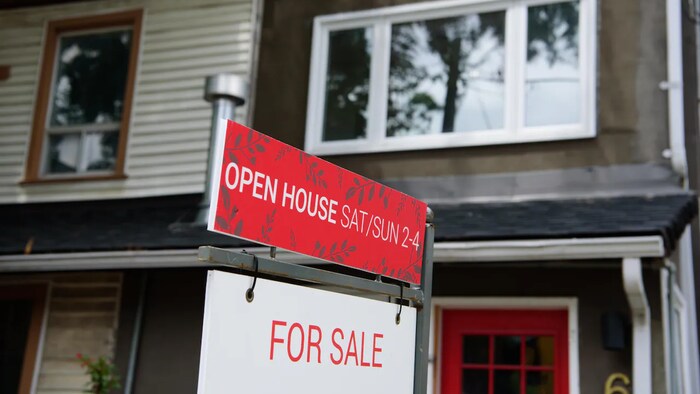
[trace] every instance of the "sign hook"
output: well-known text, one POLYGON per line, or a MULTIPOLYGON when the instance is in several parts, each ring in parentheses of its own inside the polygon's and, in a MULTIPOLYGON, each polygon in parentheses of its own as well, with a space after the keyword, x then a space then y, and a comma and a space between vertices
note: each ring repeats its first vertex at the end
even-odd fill
POLYGON ((401 315, 403 303, 403 286, 400 282, 399 284, 400 290, 399 309, 396 315, 395 320, 396 324, 399 325, 401 320, 401 315))
POLYGON ((257 281, 259 264, 257 256, 249 253, 244 250, 243 252, 252 256, 253 260, 254 267, 253 282, 250 288, 247 289, 245 295, 247 302, 252 303, 254 298, 254 290, 257 281))

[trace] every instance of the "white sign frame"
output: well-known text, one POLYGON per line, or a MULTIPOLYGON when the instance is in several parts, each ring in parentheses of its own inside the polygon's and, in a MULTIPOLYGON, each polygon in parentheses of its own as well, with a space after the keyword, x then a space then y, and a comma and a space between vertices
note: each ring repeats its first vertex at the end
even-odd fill
POLYGON ((400 325, 395 323, 395 316, 399 306, 395 304, 258 278, 252 303, 246 302, 245 293, 252 283, 251 277, 219 271, 209 271, 207 284, 198 387, 198 394, 219 394, 236 392, 255 393, 375 393, 413 393, 416 325, 417 310, 412 307, 403 306, 400 325))

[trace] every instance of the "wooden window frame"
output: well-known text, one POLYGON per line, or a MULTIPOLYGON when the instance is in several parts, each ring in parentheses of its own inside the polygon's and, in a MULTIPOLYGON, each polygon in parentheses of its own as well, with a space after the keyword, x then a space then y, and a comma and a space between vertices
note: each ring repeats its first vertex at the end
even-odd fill
POLYGON ((19 384, 18 394, 31 394, 35 371, 34 371, 39 351, 39 346, 46 307, 47 285, 37 284, 30 285, 0 285, 0 300, 31 300, 33 301, 31 318, 25 348, 19 384))
POLYGON ((42 59, 32 130, 26 166, 25 178, 22 183, 72 182, 79 181, 125 179, 126 175, 124 167, 135 85, 135 79, 142 31, 143 9, 126 11, 83 17, 78 17, 53 21, 48 22, 45 37, 45 46, 42 59), (91 174, 87 173, 43 175, 41 169, 44 152, 44 143, 46 139, 46 123, 55 67, 55 61, 59 35, 68 32, 115 27, 125 25, 132 26, 132 39, 126 83, 124 94, 124 105, 119 130, 119 139, 114 172, 110 174, 91 174))
POLYGON ((523 92, 525 80, 523 71, 524 41, 527 36, 527 7, 561 2, 566 0, 441 0, 320 16, 314 19, 308 91, 305 140, 305 151, 317 155, 337 155, 419 150, 541 142, 592 138, 596 137, 596 55, 597 0, 579 0, 579 73, 581 92, 579 121, 571 124, 557 124, 542 126, 525 126, 525 113, 523 92), (389 73, 391 24, 448 17, 456 15, 494 11, 505 11, 506 42, 504 47, 508 61, 505 66, 506 80, 504 87, 504 126, 500 129, 393 137, 386 137, 386 113, 389 73), (330 33, 334 31, 372 27, 372 43, 366 137, 361 139, 323 141, 323 126, 330 33))

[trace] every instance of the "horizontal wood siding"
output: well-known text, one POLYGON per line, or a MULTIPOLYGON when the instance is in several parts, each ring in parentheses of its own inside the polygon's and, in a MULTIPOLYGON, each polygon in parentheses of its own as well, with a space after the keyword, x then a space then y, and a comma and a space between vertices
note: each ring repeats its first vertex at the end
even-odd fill
MULTIPOLYGON (((253 46, 253 25, 256 0, 206 0, 194 2, 177 0, 125 1, 110 0, 4 11, 0 16, 0 65, 11 65, 10 78, 0 84, 0 203, 126 198, 203 192, 211 117, 211 106, 203 100, 204 79, 208 75, 224 72, 237 74, 249 79, 253 46), (45 23, 49 20, 129 9, 144 8, 144 21, 141 51, 138 64, 134 103, 126 155, 126 180, 66 182, 22 185, 36 93, 45 23)), ((248 122, 247 110, 245 106, 236 111, 237 121, 248 122)))
POLYGON ((119 313, 122 278, 121 273, 94 272, 81 273, 33 275, 29 277, 8 277, 0 278, 0 284, 13 284, 48 283, 50 290, 41 355, 41 359, 35 393, 40 394, 78 394, 84 392, 89 379, 76 357, 77 352, 92 358, 103 356, 110 359, 114 358, 116 333, 119 313))

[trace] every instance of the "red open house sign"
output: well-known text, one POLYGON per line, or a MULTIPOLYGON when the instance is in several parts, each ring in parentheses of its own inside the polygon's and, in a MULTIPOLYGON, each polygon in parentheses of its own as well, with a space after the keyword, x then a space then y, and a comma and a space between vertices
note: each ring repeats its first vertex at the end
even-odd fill
POLYGON ((217 168, 221 172, 215 175, 208 228, 210 230, 267 245, 279 247, 332 262, 391 277, 416 284, 420 283, 427 205, 423 202, 297 149, 235 122, 228 121, 223 149, 218 149, 217 168))

